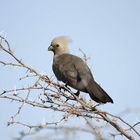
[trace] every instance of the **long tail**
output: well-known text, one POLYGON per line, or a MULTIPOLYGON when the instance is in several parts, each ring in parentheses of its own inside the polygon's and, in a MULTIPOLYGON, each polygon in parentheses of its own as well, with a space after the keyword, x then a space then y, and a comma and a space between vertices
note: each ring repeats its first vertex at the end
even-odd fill
POLYGON ((88 85, 86 91, 87 89, 87 91, 92 99, 97 102, 100 103, 105 103, 109 102, 113 103, 113 101, 111 97, 104 91, 96 81, 92 80, 91 80, 88 85))

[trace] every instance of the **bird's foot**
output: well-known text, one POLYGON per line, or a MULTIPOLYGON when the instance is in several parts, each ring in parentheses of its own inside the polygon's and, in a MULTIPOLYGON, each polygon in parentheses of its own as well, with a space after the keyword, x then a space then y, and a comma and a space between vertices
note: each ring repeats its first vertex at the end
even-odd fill
POLYGON ((79 97, 80 91, 79 90, 74 94, 79 97))
POLYGON ((65 103, 70 99, 66 98, 66 101, 63 102, 65 103))
MULTIPOLYGON (((76 100, 71 97, 66 97, 66 101, 63 103, 65 103, 69 100, 76 100)), ((75 93, 73 94, 76 95, 78 97, 79 97, 80 91, 78 91, 75 93)))
POLYGON ((92 105, 92 110, 95 111, 96 111, 96 107, 101 105, 101 103, 99 103, 97 104, 93 106, 92 105))
POLYGON ((64 92, 68 90, 70 90, 71 92, 71 90, 68 86, 67 84, 63 85, 59 87, 60 92, 62 88, 64 91, 64 92))
POLYGON ((70 92, 71 90, 66 83, 65 86, 70 92))

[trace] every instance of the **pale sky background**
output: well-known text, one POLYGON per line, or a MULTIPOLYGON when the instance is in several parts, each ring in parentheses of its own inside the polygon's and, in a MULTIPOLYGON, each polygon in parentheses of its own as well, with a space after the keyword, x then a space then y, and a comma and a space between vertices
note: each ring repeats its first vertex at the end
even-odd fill
MULTIPOLYGON (((62 0, 19 0, 0 0, 0 31, 6 35, 11 46, 16 53, 24 62, 40 71, 49 75, 50 77, 53 73, 51 68, 52 58, 52 53, 48 52, 47 49, 51 41, 55 36, 62 35, 68 35, 73 41, 70 45, 70 49, 72 53, 81 57, 82 57, 82 53, 77 49, 81 48, 85 53, 91 57, 88 64, 94 74, 95 78, 109 94, 114 99, 114 104, 108 104, 101 107, 101 109, 116 114, 120 113, 127 108, 139 110, 140 108, 140 0, 68 0, 70 1, 62 0)), ((14 114, 17 109, 17 105, 5 100, 0 100, 0 140, 11 140, 11 137, 15 137, 20 129, 17 126, 7 127, 6 124, 12 114, 14 114)), ((16 72, 16 69, 0 67, 0 92, 4 89, 9 89, 20 84, 17 78, 21 74, 16 72)), ((41 120, 44 116, 43 110, 37 110, 32 112, 25 111, 22 115, 21 120, 26 120, 35 122, 41 120)), ((129 121, 132 124, 140 120, 140 113, 138 111, 125 116, 125 119, 129 121)), ((86 135, 78 138, 81 140, 90 140, 94 138, 86 135)), ((0 60, 8 60, 8 58, 0 53, 0 60)), ((123 140, 124 138, 118 136, 117 140, 123 140)))

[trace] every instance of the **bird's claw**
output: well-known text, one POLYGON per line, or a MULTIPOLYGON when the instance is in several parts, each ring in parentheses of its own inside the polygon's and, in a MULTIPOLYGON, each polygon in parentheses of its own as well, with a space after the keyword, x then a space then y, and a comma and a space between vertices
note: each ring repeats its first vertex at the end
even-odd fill
POLYGON ((79 97, 80 91, 79 90, 74 94, 79 97))
POLYGON ((64 103, 66 103, 69 99, 67 97, 66 100, 64 103))
POLYGON ((70 90, 71 92, 71 90, 68 86, 67 84, 64 85, 59 87, 60 92, 62 88, 64 91, 64 92, 68 90, 70 90))
POLYGON ((96 107, 101 105, 101 103, 99 103, 97 104, 93 106, 92 105, 92 110, 95 111, 96 111, 96 107))

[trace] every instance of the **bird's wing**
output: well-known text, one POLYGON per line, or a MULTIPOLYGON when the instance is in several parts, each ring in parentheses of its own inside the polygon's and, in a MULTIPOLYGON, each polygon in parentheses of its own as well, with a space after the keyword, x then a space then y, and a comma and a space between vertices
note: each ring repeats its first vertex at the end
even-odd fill
POLYGON ((83 83, 80 83, 84 78, 86 82, 89 81, 90 78, 93 78, 89 68, 88 67, 82 59, 76 56, 69 54, 64 54, 58 57, 53 66, 53 70, 55 74, 58 79, 59 80, 60 80, 77 89, 79 89, 80 87, 80 89, 84 88, 83 85, 83 83))

